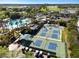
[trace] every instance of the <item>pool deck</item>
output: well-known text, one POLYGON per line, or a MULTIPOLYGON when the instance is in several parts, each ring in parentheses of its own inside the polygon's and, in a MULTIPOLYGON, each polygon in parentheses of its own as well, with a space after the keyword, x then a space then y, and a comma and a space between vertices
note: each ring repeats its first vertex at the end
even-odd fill
POLYGON ((18 27, 19 28, 25 25, 26 24, 30 24, 31 23, 31 19, 27 18, 23 19, 21 19, 11 20, 11 19, 7 22, 6 27, 8 29, 14 29, 18 27))

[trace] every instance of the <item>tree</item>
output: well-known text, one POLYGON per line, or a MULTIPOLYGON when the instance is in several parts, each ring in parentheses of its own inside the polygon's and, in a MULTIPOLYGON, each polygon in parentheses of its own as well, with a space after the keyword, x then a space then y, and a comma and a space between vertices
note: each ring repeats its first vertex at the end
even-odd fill
POLYGON ((5 47, 0 46, 0 58, 5 57, 6 57, 8 53, 8 49, 5 47))
POLYGON ((74 58, 79 58, 79 45, 75 43, 74 42, 72 46, 72 50, 71 57, 74 58))
POLYGON ((74 15, 72 15, 71 18, 72 19, 68 21, 67 28, 71 30, 74 29, 78 29, 76 27, 77 21, 78 21, 76 16, 74 15))
POLYGON ((11 20, 9 24, 10 24, 12 28, 13 30, 13 22, 11 20))
POLYGON ((11 19, 18 19, 23 16, 19 15, 21 14, 19 13, 13 12, 15 13, 11 13, 10 16, 11 19))
POLYGON ((17 26, 18 29, 18 22, 15 23, 17 26))
POLYGON ((20 18, 20 21, 19 21, 22 26, 22 20, 20 18))
POLYGON ((27 7, 26 11, 27 13, 28 18, 31 14, 32 7, 27 7))
POLYGON ((67 24, 64 20, 60 20, 59 22, 60 26, 65 26, 66 28, 67 24))
POLYGON ((79 49, 78 51, 79 48, 77 43, 76 45, 78 34, 76 24, 77 23, 77 19, 75 15, 73 15, 72 14, 71 19, 68 23, 67 25, 68 31, 68 43, 70 43, 70 48, 69 48, 71 51, 71 57, 78 57, 79 55, 78 53, 79 49))
POLYGON ((48 10, 46 6, 45 5, 41 5, 38 10, 40 11, 38 12, 41 12, 46 15, 48 10))
POLYGON ((10 17, 10 12, 9 11, 5 11, 4 15, 5 13, 5 16, 10 17))
POLYGON ((13 8, 13 11, 18 12, 19 10, 19 8, 13 8))
POLYGON ((2 20, 6 18, 5 14, 0 14, 0 19, 2 20))
POLYGON ((38 21, 34 19, 32 19, 32 23, 34 24, 38 24, 38 21))
POLYGON ((26 52, 25 55, 26 58, 33 58, 34 56, 33 52, 26 52))
POLYGON ((27 13, 29 12, 23 12, 19 14, 23 17, 21 18, 26 18, 28 14, 27 13))

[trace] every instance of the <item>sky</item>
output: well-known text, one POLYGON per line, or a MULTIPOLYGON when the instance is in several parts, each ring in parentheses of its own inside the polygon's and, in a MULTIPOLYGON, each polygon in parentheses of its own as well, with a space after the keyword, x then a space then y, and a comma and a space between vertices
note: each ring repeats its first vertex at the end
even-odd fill
POLYGON ((79 4, 79 0, 0 0, 0 4, 46 4, 44 3, 53 4, 79 4))

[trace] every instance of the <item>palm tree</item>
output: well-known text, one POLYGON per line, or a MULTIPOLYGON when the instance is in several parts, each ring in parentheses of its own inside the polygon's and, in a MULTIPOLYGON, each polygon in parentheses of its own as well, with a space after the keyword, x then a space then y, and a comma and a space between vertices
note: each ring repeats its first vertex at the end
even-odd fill
POLYGON ((39 8, 39 12, 42 12, 43 14, 47 14, 48 9, 45 5, 41 5, 39 8))
MULTIPOLYGON (((3 30, 3 25, 1 21, 0 22, 0 26, 3 30)), ((5 30, 1 31, 1 32, 5 32, 3 31, 5 30)))
POLYGON ((18 22, 15 23, 17 26, 18 29, 18 22))
POLYGON ((10 24, 12 28, 13 30, 13 22, 11 20, 9 24, 10 24))
POLYGON ((0 54, 0 58, 8 56, 7 55, 8 51, 9 50, 5 47, 0 46, 0 52, 1 50, 0 54))
POLYGON ((0 20, 0 26, 1 26, 3 31, 1 32, 4 32, 4 24, 3 20, 0 20))
POLYGON ((20 21, 19 21, 22 27, 22 20, 20 18, 20 21))

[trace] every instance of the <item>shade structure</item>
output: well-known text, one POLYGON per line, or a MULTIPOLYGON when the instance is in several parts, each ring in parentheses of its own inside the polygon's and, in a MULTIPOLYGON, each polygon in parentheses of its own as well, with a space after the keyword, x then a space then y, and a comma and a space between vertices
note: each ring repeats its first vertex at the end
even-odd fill
POLYGON ((29 51, 32 51, 32 48, 29 48, 29 51))
POLYGON ((44 51, 40 51, 39 54, 42 54, 43 52, 44 51))
POLYGON ((26 47, 25 49, 28 50, 30 48, 26 47))
POLYGON ((36 50, 35 53, 38 53, 40 51, 36 50))

